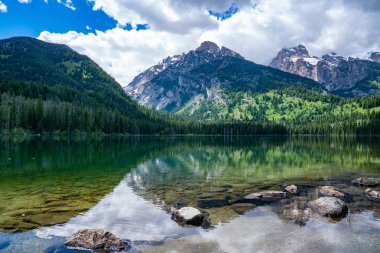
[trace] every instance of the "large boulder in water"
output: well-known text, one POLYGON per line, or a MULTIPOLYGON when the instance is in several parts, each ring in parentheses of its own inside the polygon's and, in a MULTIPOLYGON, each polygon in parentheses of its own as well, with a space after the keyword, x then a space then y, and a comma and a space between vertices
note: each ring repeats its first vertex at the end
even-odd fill
POLYGON ((309 203, 308 204, 309 207, 320 215, 325 217, 336 218, 340 218, 346 216, 347 212, 348 212, 348 208, 345 202, 340 199, 333 197, 321 197, 309 203))
POLYGON ((363 186, 376 186, 380 185, 380 178, 368 177, 361 177, 352 181, 352 182, 354 185, 363 186))
POLYGON ((369 188, 365 190, 365 194, 367 198, 373 201, 380 201, 380 192, 375 190, 373 190, 369 188))
POLYGON ((129 243, 118 238, 113 234, 102 229, 80 229, 71 236, 64 244, 67 248, 77 250, 88 250, 105 252, 114 251, 121 251, 130 248, 130 244, 129 243))
POLYGON ((171 212, 172 216, 172 219, 182 226, 186 225, 197 226, 208 227, 210 223, 209 218, 209 216, 207 212, 201 211, 199 209, 192 207, 183 207, 179 209, 172 208, 171 212))
POLYGON ((341 199, 348 199, 349 195, 346 193, 332 186, 322 186, 317 189, 317 193, 318 197, 322 196, 323 197, 335 197, 341 199))

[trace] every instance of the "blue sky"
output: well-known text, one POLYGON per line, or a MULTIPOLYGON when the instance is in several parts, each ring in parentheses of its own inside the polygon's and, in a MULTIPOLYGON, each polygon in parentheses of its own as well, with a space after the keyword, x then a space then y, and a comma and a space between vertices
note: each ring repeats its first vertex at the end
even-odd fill
POLYGON ((16 0, 1 0, 7 7, 7 12, 3 13, 0 13, 0 38, 5 38, 15 36, 26 36, 37 37, 41 32, 46 30, 51 32, 64 33, 71 30, 79 32, 87 33, 96 29, 102 31, 113 28, 117 25, 117 21, 110 17, 102 11, 93 11, 92 6, 93 4, 86 1, 75 1, 75 10, 70 9, 63 4, 58 3, 56 0, 50 0, 46 3, 42 0, 35 0, 28 4, 24 4, 20 3, 16 0), (90 30, 86 28, 91 28, 90 30))
POLYGON ((209 14, 212 16, 216 17, 219 20, 223 21, 229 18, 230 18, 239 11, 239 9, 236 4, 232 4, 230 8, 223 12, 219 12, 211 10, 209 10, 209 14))
MULTIPOLYGON (((66 0, 22 0, 30 3, 21 3, 16 0, 0 0, 4 4, 7 6, 7 11, 0 14, 0 39, 15 36, 26 36, 37 37, 43 31, 48 31, 54 33, 64 33, 70 31, 74 31, 87 34, 96 30, 103 31, 115 28, 119 22, 101 10, 93 10, 94 3, 86 0, 73 1, 70 8, 64 5, 66 0)), ((233 3, 230 8, 223 12, 217 12, 209 9, 209 14, 222 21, 231 17, 240 9, 233 3)), ((145 30, 151 27, 147 24, 136 24, 136 30, 145 30)), ((132 26, 128 24, 123 28, 127 30, 132 30, 132 26)))

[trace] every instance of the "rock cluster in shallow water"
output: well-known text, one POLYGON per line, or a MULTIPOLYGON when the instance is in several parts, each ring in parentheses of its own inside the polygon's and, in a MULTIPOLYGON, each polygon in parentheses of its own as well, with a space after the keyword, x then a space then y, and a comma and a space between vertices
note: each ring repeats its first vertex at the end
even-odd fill
MULTIPOLYGON (((311 217, 323 217, 330 221, 338 221, 347 216, 349 208, 354 212, 356 206, 360 206, 360 200, 353 202, 352 196, 356 196, 362 194, 363 199, 367 199, 373 201, 380 201, 380 193, 376 187, 380 181, 379 178, 362 177, 352 180, 352 184, 359 187, 352 187, 346 188, 339 184, 315 187, 311 185, 292 185, 284 186, 283 191, 273 190, 260 191, 249 194, 240 195, 238 199, 234 199, 224 198, 221 194, 220 198, 206 199, 208 202, 204 201, 199 203, 205 206, 211 205, 209 210, 218 209, 222 207, 230 208, 230 213, 240 215, 252 210, 261 205, 270 205, 273 211, 283 220, 290 221, 302 226, 306 225, 311 217), (366 186, 370 184, 372 188, 363 189, 359 186, 366 186)), ((70 249, 102 251, 104 252, 125 250, 129 248, 130 244, 126 241, 121 240, 112 234, 100 229, 83 229, 76 232, 64 245, 70 249)), ((192 207, 190 201, 180 201, 170 211, 173 220, 183 227, 195 227, 209 228, 211 225, 209 213, 198 207, 192 207)), ((225 191, 218 188, 218 194, 225 191)))

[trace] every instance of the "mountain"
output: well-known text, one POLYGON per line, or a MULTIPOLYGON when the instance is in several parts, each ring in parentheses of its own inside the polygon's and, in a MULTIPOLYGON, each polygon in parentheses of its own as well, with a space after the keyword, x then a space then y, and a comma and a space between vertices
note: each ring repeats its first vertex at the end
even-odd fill
POLYGON ((68 46, 44 42, 33 38, 25 37, 16 37, 0 40, 0 132, 9 132, 16 128, 22 128, 33 132, 72 131, 116 133, 151 132, 163 131, 169 123, 158 114, 142 107, 125 94, 121 86, 88 57, 77 53, 68 46))
POLYGON ((85 105, 97 106, 114 110, 116 109, 132 117, 142 117, 137 104, 124 94, 123 90, 117 82, 88 57, 77 53, 66 45, 62 45, 44 42, 33 38, 25 37, 15 37, 10 39, 0 40, 0 92, 7 92, 12 91, 17 94, 32 98, 42 97, 44 99, 48 98, 85 105), (29 89, 23 89, 28 85, 29 89))
MULTIPOLYGON (((6 134, 23 135, 29 133, 80 134, 84 133, 131 134, 220 134, 228 133, 253 134, 283 134, 287 131, 285 127, 278 124, 267 124, 265 129, 261 122, 247 122, 243 124, 239 122, 204 122, 180 121, 177 117, 144 108, 134 101, 130 99, 118 83, 89 58, 76 52, 65 45, 54 44, 27 37, 16 37, 8 39, 0 40, 0 135, 6 134)), ((227 54, 235 57, 239 57, 234 53, 224 48, 220 55, 227 54)), ((209 54, 213 54, 212 48, 203 50, 210 50, 209 54)))
MULTIPOLYGON (((205 41, 196 49, 184 54, 168 57, 140 74, 125 88, 126 92, 141 104, 157 110, 169 112, 186 120, 195 120, 203 122, 253 122, 271 125, 276 124, 285 125, 295 132, 302 133, 345 132, 348 125, 352 131, 356 131, 360 127, 369 125, 376 116, 380 105, 380 97, 375 97, 353 100, 349 100, 331 93, 319 83, 311 79, 314 73, 305 67, 304 77, 286 72, 270 67, 256 64, 243 58, 240 54, 224 47, 220 48, 214 43, 205 41)), ((315 57, 310 57, 306 49, 301 46, 296 53, 310 64, 317 64, 321 60, 315 57)), ((288 51, 283 51, 284 56, 291 57, 295 49, 288 51)), ((330 61, 341 61, 340 57, 332 55, 330 61)), ((371 124, 371 130, 375 129, 371 124)), ((372 64, 376 63, 367 61, 372 64)))
POLYGON ((298 85, 312 89, 316 89, 322 92, 319 84, 311 80, 280 71, 245 60, 241 55, 225 47, 220 48, 213 42, 205 41, 196 49, 184 54, 166 58, 156 65, 146 70, 140 74, 129 84, 125 88, 125 92, 141 104, 154 109, 172 112, 178 112, 189 103, 198 103, 200 98, 207 98, 211 100, 216 101, 220 95, 220 91, 254 91, 261 92, 268 91, 272 88, 285 87, 291 85, 298 85))
POLYGON ((311 56, 303 44, 296 47, 282 49, 272 61, 269 66, 275 68, 315 80, 324 86, 327 90, 336 94, 348 97, 380 95, 380 53, 373 53, 368 60, 353 58, 346 58, 335 53, 326 54, 321 57, 311 56))
MULTIPOLYGON (((172 115, 165 114, 142 107, 128 96, 117 82, 89 58, 76 52, 67 46, 45 42, 27 37, 15 37, 8 39, 0 40, 0 136, 10 134, 23 136, 28 133, 65 134, 102 133, 111 134, 211 134, 237 133, 244 134, 285 134, 287 130, 284 126, 277 124, 266 125, 265 129, 260 122, 235 123, 231 122, 204 122, 182 121, 172 115)), ((224 49, 222 54, 237 55, 224 49)))
POLYGON ((91 133, 156 134, 219 134, 224 135, 241 134, 340 133, 380 133, 380 97, 348 100, 330 94, 319 84, 312 80, 248 61, 235 52, 226 48, 220 48, 214 43, 206 42, 194 51, 164 60, 157 66, 153 67, 135 79, 136 95, 141 96, 152 105, 172 112, 176 115, 162 113, 147 109, 130 99, 118 83, 89 58, 76 52, 65 45, 52 44, 26 37, 18 37, 0 40, 0 134, 51 133, 91 133))
POLYGON ((202 43, 200 47, 185 54, 168 57, 163 60, 156 65, 146 70, 134 78, 132 82, 125 87, 125 92, 141 104, 159 110, 172 111, 177 109, 191 97, 197 95, 204 90, 200 83, 193 86, 189 85, 189 82, 193 83, 196 81, 204 82, 201 80, 191 80, 196 77, 190 75, 190 72, 200 66, 211 62, 218 59, 224 59, 227 57, 233 57, 239 59, 244 59, 241 55, 225 47, 220 48, 214 43, 206 41, 202 43))

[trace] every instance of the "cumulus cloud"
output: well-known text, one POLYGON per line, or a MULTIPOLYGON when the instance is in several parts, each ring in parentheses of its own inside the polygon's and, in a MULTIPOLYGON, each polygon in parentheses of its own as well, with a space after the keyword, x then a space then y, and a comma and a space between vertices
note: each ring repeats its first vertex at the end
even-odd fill
POLYGON ((1 0, 0 2, 0 13, 4 13, 7 12, 7 7, 4 3, 3 4, 1 0))
POLYGON ((135 30, 127 31, 120 27, 105 31, 97 31, 94 33, 85 34, 72 31, 64 34, 57 34, 46 32, 40 34, 39 39, 52 42, 67 44, 74 49, 81 53, 85 54, 94 60, 110 74, 123 85, 128 84, 135 75, 161 60, 169 55, 172 55, 189 50, 200 42, 199 38, 201 33, 193 33, 186 35, 173 34, 168 32, 148 30, 140 31, 135 30))
POLYGON ((165 0, 161 1, 149 0, 88 0, 94 3, 93 10, 102 10, 119 22, 120 25, 125 25, 129 23, 135 24, 140 23, 146 23, 156 30, 164 30, 173 33, 187 34, 188 33, 195 29, 212 29, 217 27, 217 23, 210 20, 207 14, 207 9, 193 4, 192 2, 186 1, 165 0))
POLYGON ((177 54, 194 49, 204 40, 210 40, 230 48, 240 53, 248 59, 261 64, 268 64, 271 60, 282 47, 294 46, 300 43, 304 44, 312 54, 317 56, 333 51, 346 56, 363 57, 367 51, 375 51, 380 49, 380 30, 377 26, 380 22, 380 2, 375 0, 362 1, 358 0, 339 0, 335 1, 325 0, 316 1, 312 0, 236 0, 226 1, 212 0, 208 1, 198 0, 189 1, 181 0, 88 0, 94 3, 93 9, 103 11, 118 21, 118 26, 113 29, 105 31, 97 31, 87 34, 78 33, 73 31, 63 34, 57 34, 46 31, 41 33, 39 38, 47 41, 67 44, 79 52, 88 55, 123 85, 127 85, 138 73, 153 65, 166 56, 177 54), (228 10, 232 6, 236 6, 239 10, 226 20, 210 15, 210 11, 214 13, 222 13, 228 10), (149 25, 149 30, 140 31, 121 29, 125 25, 130 24, 134 27, 141 23, 149 25))

